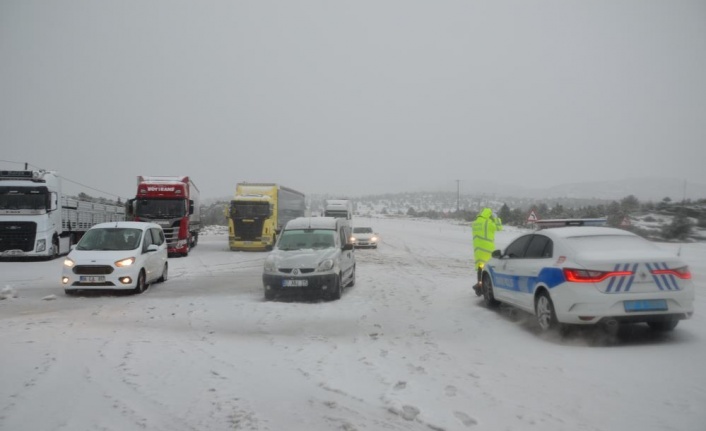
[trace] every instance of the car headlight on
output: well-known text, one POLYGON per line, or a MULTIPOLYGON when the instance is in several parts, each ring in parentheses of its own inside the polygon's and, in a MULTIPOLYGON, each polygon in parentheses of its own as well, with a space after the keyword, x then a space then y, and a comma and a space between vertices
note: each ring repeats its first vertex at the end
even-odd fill
POLYGON ((328 271, 332 269, 334 265, 334 263, 333 259, 326 259, 319 263, 317 270, 318 272, 328 271))
POLYGON ((63 264, 65 267, 70 268, 74 266, 75 264, 75 262, 71 259, 67 257, 64 261, 63 264))
POLYGON ((377 242, 378 240, 379 239, 375 236, 374 236, 372 237, 371 238, 371 242, 377 242))
POLYGON ((126 267, 132 265, 135 261, 136 260, 134 257, 130 257, 130 258, 123 259, 115 262, 115 265, 118 267, 126 267))

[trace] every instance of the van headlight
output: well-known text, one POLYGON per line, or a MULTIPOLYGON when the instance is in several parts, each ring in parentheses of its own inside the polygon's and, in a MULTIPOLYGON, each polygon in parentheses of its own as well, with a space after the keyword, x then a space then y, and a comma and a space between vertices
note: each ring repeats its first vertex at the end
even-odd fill
POLYGON ((74 266, 75 264, 75 262, 71 259, 67 257, 68 258, 65 258, 63 265, 68 268, 70 268, 74 266))
POLYGON ((319 272, 323 272, 328 271, 332 269, 334 265, 334 263, 333 259, 326 259, 319 263, 317 270, 319 272))
POLYGON ((136 260, 134 257, 130 257, 130 258, 123 259, 115 262, 115 265, 118 267, 126 267, 132 265, 135 261, 136 260))
POLYGON ((276 272, 276 266, 274 260, 268 259, 266 259, 264 263, 264 271, 267 272, 276 272))

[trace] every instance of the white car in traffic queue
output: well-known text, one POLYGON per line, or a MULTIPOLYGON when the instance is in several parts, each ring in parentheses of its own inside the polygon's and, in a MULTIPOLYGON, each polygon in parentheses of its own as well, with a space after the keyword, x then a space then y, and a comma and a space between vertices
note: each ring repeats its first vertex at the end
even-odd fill
POLYGON ((693 315, 695 294, 689 268, 675 252, 670 252, 633 233, 618 228, 577 226, 549 228, 520 236, 508 245, 503 252, 496 250, 482 271, 482 287, 485 304, 492 308, 504 303, 534 314, 541 330, 565 328, 569 325, 586 325, 603 324, 615 328, 622 323, 647 323, 653 330, 666 331, 674 329, 680 320, 689 318, 693 315))
POLYGON ((130 290, 140 294, 154 281, 166 281, 168 274, 168 263, 167 244, 162 228, 155 223, 123 221, 97 224, 88 230, 65 258, 61 282, 67 295, 82 290, 130 290))
POLYGON ((308 294, 333 300, 340 299, 345 288, 355 284, 356 261, 353 244, 349 240, 351 232, 346 219, 330 217, 301 217, 289 221, 278 237, 276 245, 265 260, 262 279, 265 299, 270 300, 279 297, 308 294))
POLYGON ((377 248, 379 240, 379 236, 374 231, 371 227, 364 227, 354 226, 353 231, 352 239, 353 243, 356 248, 377 248))

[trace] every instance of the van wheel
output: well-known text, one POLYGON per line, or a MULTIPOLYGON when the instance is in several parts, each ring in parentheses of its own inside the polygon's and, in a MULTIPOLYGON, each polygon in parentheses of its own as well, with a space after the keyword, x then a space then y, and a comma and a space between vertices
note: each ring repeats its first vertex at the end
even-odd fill
POLYGON ((137 284, 135 288, 134 289, 134 293, 136 294, 140 294, 144 292, 146 288, 146 278, 144 270, 141 270, 138 276, 137 284))
POLYGON ((356 270, 354 265, 352 272, 351 277, 351 278, 347 286, 348 287, 352 287, 355 285, 356 279, 356 270))
POLYGON ((162 283, 166 281, 168 277, 168 265, 166 262, 164 265, 163 271, 161 276, 157 281, 162 283))
POLYGON ((334 286, 330 294, 330 299, 333 300, 337 300, 341 298, 342 294, 343 286, 342 287, 343 280, 342 282, 342 277, 339 273, 335 279, 334 286))

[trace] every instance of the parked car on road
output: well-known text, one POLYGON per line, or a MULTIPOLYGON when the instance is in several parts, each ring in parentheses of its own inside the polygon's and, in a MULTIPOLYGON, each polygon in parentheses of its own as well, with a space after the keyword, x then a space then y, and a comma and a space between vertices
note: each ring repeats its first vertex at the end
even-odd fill
POLYGON ((346 219, 327 217, 301 217, 289 221, 281 233, 273 250, 265 260, 263 274, 264 296, 269 300, 281 296, 292 296, 307 293, 322 296, 329 299, 340 299, 345 287, 354 285, 356 264, 353 244, 349 240, 351 233, 346 219))
POLYGON ((549 228, 520 236, 508 245, 504 251, 496 250, 482 272, 482 289, 486 305, 493 307, 503 303, 519 308, 535 315, 540 328, 546 330, 573 325, 605 324, 617 328, 620 323, 645 322, 654 330, 665 331, 674 329, 680 320, 690 318, 694 310, 695 292, 689 269, 676 253, 668 251, 633 233, 615 228, 582 226, 549 228))
POLYGON ((142 293, 153 281, 166 281, 168 275, 167 246, 162 228, 153 222, 105 222, 93 226, 72 249, 64 261, 61 283, 68 295, 80 290, 98 289, 132 290, 136 293, 142 293))
POLYGON ((353 243, 356 248, 377 248, 379 239, 379 236, 375 233, 371 227, 354 227, 353 230, 353 238, 352 236, 353 243))

